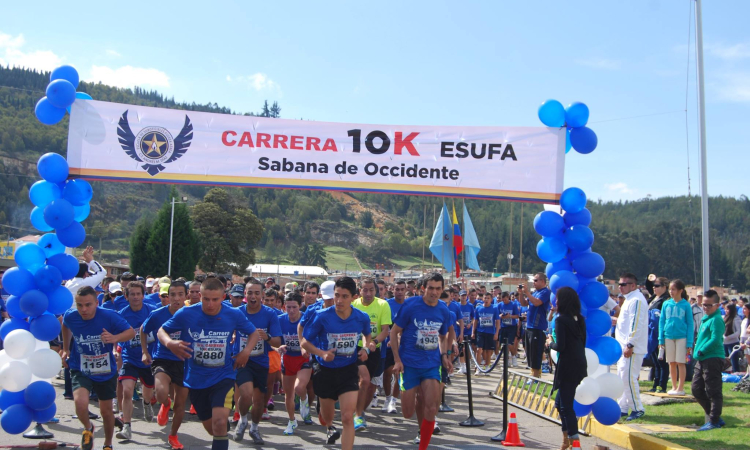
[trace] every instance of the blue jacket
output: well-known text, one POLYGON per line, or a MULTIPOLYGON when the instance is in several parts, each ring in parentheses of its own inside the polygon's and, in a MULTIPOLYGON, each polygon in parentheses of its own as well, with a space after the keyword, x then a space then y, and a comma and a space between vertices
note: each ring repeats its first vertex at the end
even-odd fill
POLYGON ((659 342, 659 325, 662 308, 664 303, 670 298, 668 294, 665 294, 655 299, 650 303, 648 311, 648 353, 652 353, 658 348, 659 342))

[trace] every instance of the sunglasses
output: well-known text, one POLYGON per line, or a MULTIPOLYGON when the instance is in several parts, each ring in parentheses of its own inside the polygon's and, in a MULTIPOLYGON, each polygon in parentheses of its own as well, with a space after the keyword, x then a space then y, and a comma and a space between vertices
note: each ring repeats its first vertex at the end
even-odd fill
POLYGON ((663 285, 659 284, 654 284, 653 287, 663 287, 663 285))
POLYGON ((630 282, 627 282, 629 283, 619 283, 619 286, 622 287, 632 284, 634 283, 630 282))
POLYGON ((162 298, 164 298, 168 297, 168 294, 160 294, 161 299, 162 298))

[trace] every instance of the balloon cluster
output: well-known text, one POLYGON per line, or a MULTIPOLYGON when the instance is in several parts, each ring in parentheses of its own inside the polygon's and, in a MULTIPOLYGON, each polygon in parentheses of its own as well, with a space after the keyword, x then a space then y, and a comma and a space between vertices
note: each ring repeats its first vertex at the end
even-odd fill
POLYGON ((581 303, 581 311, 586 319, 587 336, 586 355, 588 366, 588 375, 577 388, 575 398, 575 410, 578 417, 592 413, 599 422, 605 425, 612 425, 620 419, 620 408, 616 401, 622 394, 624 387, 620 378, 615 374, 609 373, 606 366, 615 364, 622 355, 621 345, 609 335, 611 320, 610 315, 601 310, 609 298, 609 292, 606 286, 596 279, 604 272, 605 262, 601 255, 590 250, 595 236, 589 227, 592 217, 586 206, 587 197, 580 188, 572 187, 562 192, 560 204, 565 213, 562 215, 553 211, 542 211, 534 218, 534 228, 542 237, 537 246, 537 255, 547 263, 546 274, 550 281, 553 301, 556 291, 563 287, 570 287, 578 292, 581 303))
POLYGON ((76 92, 79 82, 79 77, 78 73, 74 67, 67 65, 62 65, 51 72, 50 81, 46 89, 46 96, 38 101, 35 108, 35 115, 40 122, 46 125, 53 125, 58 123, 65 115, 66 111, 70 113, 70 108, 76 99, 91 100, 91 96, 84 92, 76 92))
POLYGON ((592 153, 597 146, 598 142, 597 136, 591 128, 586 127, 589 117, 589 108, 584 103, 578 102, 571 103, 566 109, 558 100, 547 100, 539 107, 538 116, 541 122, 549 127, 566 127, 566 154, 572 148, 582 154, 592 153))
MULTIPOLYGON (((47 423, 56 413, 55 390, 50 381, 62 368, 61 357, 49 347, 48 342, 57 338, 62 328, 58 317, 73 305, 73 295, 61 282, 78 276, 79 264, 77 258, 65 252, 66 247, 78 247, 85 241, 85 231, 80 222, 88 217, 93 192, 89 183, 82 179, 68 180, 69 168, 66 159, 56 153, 47 153, 38 160, 37 168, 42 180, 33 184, 29 191, 30 200, 35 205, 30 216, 33 226, 43 232, 55 229, 55 233, 46 233, 35 243, 27 243, 16 247, 14 258, 17 265, 3 273, 2 286, 10 295, 6 302, 6 308, 11 318, 0 325, 0 338, 4 343, 5 350, 0 351, 0 421, 0 425, 6 433, 19 434, 26 430, 32 422, 47 423)), ((63 66, 52 72, 52 81, 47 90, 47 96, 39 101, 36 108, 36 115, 42 123, 51 124, 59 121, 76 96, 75 87, 78 83, 78 74, 73 67, 63 66), (60 117, 51 122, 53 113, 60 117)))

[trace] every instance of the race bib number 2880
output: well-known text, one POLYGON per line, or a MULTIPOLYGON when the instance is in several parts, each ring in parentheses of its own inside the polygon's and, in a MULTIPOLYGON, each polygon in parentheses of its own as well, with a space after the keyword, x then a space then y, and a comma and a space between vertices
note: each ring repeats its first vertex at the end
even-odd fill
POLYGON ((226 342, 223 340, 219 340, 215 341, 196 341, 193 343, 194 351, 194 359, 196 364, 206 367, 221 367, 225 365, 226 349, 226 342))

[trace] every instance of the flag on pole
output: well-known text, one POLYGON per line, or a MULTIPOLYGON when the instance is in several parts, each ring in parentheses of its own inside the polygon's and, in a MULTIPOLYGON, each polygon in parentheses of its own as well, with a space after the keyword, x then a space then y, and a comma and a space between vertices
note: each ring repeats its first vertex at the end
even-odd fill
POLYGON ((471 220, 467 209, 464 202, 463 209, 463 218, 465 239, 464 239, 463 243, 465 251, 465 261, 468 268, 478 271, 481 271, 478 263, 477 256, 481 248, 479 244, 478 239, 471 220))
POLYGON ((458 255, 463 251, 463 241, 455 210, 455 206, 454 204, 452 209, 453 219, 453 239, 454 257, 455 265, 456 277, 460 277, 460 267, 458 255))
POLYGON ((452 272, 454 264, 452 245, 452 234, 451 223, 445 203, 444 203, 430 243, 430 250, 437 259, 448 272, 452 272))

